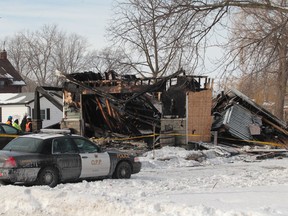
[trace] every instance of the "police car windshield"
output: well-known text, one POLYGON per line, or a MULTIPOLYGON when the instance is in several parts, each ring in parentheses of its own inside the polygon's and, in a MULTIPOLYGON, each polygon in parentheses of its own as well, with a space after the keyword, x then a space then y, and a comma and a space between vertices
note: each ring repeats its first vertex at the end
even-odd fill
POLYGON ((15 139, 14 139, 7 144, 3 149, 3 150, 10 151, 24 152, 31 153, 38 153, 41 151, 43 143, 43 141, 42 139, 23 137, 19 137, 15 139))

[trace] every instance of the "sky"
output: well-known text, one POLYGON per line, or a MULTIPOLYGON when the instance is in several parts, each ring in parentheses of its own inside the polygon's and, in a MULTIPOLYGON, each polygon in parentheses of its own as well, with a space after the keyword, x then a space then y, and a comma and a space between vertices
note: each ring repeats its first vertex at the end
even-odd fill
MULTIPOLYGON (((12 36, 21 31, 27 30, 32 31, 38 30, 45 25, 52 25, 56 24, 60 29, 68 33, 75 33, 84 37, 87 38, 91 50, 99 50, 104 47, 108 46, 109 41, 107 40, 106 29, 109 25, 109 22, 112 17, 113 13, 112 11, 114 0, 8 0, 0 0, 0 30, 0 41, 5 40, 6 37, 12 36)), ((214 72, 218 65, 215 63, 223 54, 219 48, 213 47, 206 51, 206 57, 204 65, 206 66, 205 71, 196 72, 196 74, 206 75, 215 79, 218 75, 218 71, 214 72)), ((3 49, 4 45, 0 43, 0 49, 3 49)))
POLYGON ((143 167, 140 173, 132 175, 131 179, 107 179, 100 181, 84 181, 77 183, 58 184, 54 189, 47 186, 32 186, 28 187, 17 185, 0 186, 0 215, 27 216, 49 216, 53 215, 64 216, 181 216, 288 216, 288 206, 286 200, 288 196, 288 160, 287 156, 263 160, 257 160, 254 155, 243 154, 231 156, 228 148, 218 147, 203 151, 190 151, 177 147, 167 147, 144 153, 140 158, 143 167))
POLYGON ((8 36, 12 36, 20 31, 27 30, 33 31, 39 29, 44 25, 50 24, 54 25, 55 24, 62 30, 66 31, 68 33, 76 33, 87 38, 88 42, 96 49, 103 48, 107 42, 105 39, 105 28, 109 25, 109 21, 111 14, 112 4, 113 0, 37 0, 0 0, 0 39, 3 39, 8 36))

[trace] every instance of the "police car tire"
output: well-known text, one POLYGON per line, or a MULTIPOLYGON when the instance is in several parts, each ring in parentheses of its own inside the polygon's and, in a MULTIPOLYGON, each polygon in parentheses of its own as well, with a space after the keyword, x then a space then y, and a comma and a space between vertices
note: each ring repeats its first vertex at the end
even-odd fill
POLYGON ((120 162, 117 166, 114 172, 112 177, 118 179, 129 179, 131 176, 132 170, 131 166, 128 162, 124 161, 122 162, 120 162))
POLYGON ((58 183, 59 179, 58 171, 55 168, 51 167, 46 167, 40 171, 40 173, 38 177, 38 181, 40 185, 47 185, 51 187, 55 187, 58 183))
POLYGON ((13 184, 13 183, 9 181, 1 180, 0 183, 0 185, 8 185, 13 184))

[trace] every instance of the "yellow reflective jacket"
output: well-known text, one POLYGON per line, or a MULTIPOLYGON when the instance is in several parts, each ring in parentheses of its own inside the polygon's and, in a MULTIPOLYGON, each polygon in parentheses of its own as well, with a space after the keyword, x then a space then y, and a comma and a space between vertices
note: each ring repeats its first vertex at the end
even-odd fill
POLYGON ((12 125, 12 126, 21 131, 21 127, 19 126, 20 125, 14 122, 12 125))

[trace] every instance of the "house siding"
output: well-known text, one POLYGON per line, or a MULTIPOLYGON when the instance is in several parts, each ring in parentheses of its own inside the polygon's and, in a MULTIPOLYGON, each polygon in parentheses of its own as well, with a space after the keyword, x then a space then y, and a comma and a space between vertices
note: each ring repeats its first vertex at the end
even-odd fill
MULTIPOLYGON (((47 99, 43 97, 41 98, 40 99, 40 110, 45 110, 45 120, 42 121, 42 127, 44 128, 57 123, 60 123, 63 117, 62 111, 61 111, 57 108, 47 99), (47 120, 47 109, 50 109, 50 120, 47 120)), ((31 109, 30 115, 32 116, 32 109, 34 109, 34 101, 28 104, 31 109)))
MULTIPOLYGON (((10 115, 15 119, 18 118, 20 123, 23 118, 25 114, 27 114, 32 116, 32 110, 34 107, 34 101, 31 102, 26 104, 0 104, 0 106, 2 110, 2 122, 5 123, 10 115)), ((48 120, 44 119, 42 122, 42 126, 43 128, 60 122, 62 118, 62 111, 61 111, 54 106, 50 101, 43 97, 41 97, 40 102, 40 108, 41 110, 45 110, 45 118, 47 118, 47 109, 50 109, 50 120, 48 120)))
POLYGON ((27 113, 28 111, 28 107, 24 107, 26 106, 24 104, 20 104, 18 105, 0 105, 2 109, 2 122, 5 123, 7 122, 8 116, 12 116, 13 118, 13 122, 16 119, 18 119, 20 124, 26 112, 27 113))
POLYGON ((0 88, 0 93, 21 93, 22 86, 17 86, 13 85, 15 86, 10 85, 6 85, 1 87, 0 88))

